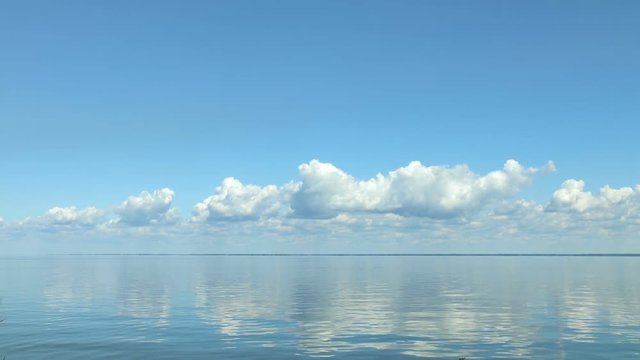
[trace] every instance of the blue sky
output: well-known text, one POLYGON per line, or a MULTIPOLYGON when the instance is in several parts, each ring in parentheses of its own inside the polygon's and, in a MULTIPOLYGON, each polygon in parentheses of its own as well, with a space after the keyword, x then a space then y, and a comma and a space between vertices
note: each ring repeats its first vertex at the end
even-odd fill
MULTIPOLYGON (((54 207, 96 208, 111 212, 130 196, 167 188, 174 192, 170 206, 180 210, 182 227, 194 213, 194 206, 213 194, 227 176, 264 187, 302 181, 298 167, 314 159, 331 164, 361 181, 405 166, 418 160, 426 167, 466 164, 477 177, 501 169, 509 158, 540 171, 514 192, 500 193, 499 199, 535 201, 551 213, 554 192, 568 179, 582 180, 597 198, 600 187, 633 188, 640 182, 640 154, 637 150, 639 104, 640 4, 636 1, 364 1, 201 1, 59 1, 17 1, 0 3, 0 168, 0 216, 6 225, 41 216, 54 207), (553 161, 558 171, 542 175, 548 160, 553 161)), ((385 213, 392 205, 337 206, 331 214, 385 213)), ((630 235, 636 228, 617 219, 616 228, 630 235)), ((636 214, 636 193, 628 208, 618 211, 636 214)), ((492 212, 489 200, 477 212, 492 212)), ((422 209, 421 214, 435 214, 440 210, 422 209)), ((467 209, 463 218, 473 223, 467 209)))

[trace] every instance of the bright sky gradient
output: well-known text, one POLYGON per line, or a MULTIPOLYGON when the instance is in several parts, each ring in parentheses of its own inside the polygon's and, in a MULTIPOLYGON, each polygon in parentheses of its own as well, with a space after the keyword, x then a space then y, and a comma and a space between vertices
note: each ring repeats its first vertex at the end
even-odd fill
POLYGON ((640 1, 632 1, 53 1, 0 2, 0 244, 6 253, 113 252, 539 252, 640 252, 640 152, 638 148, 640 129, 640 1))

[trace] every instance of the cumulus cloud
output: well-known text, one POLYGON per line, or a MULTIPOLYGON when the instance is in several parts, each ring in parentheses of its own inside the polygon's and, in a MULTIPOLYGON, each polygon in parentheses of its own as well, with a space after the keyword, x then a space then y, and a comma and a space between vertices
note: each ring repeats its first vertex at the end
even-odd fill
POLYGON ((595 195, 589 191, 585 191, 585 182, 581 180, 569 179, 564 182, 559 189, 555 191, 551 200, 547 207, 547 211, 554 212, 567 212, 576 213, 586 217, 599 218, 615 217, 626 218, 638 216, 638 211, 640 207, 640 185, 633 188, 629 187, 613 188, 606 186, 600 189, 599 193, 595 195))
POLYGON ((48 210, 42 218, 45 223, 56 225, 77 225, 86 226, 95 225, 102 219, 105 214, 102 210, 92 207, 81 209, 76 208, 74 205, 70 207, 54 207, 48 210))
POLYGON ((386 174, 379 174, 371 179, 360 180, 331 164, 314 160, 299 166, 301 181, 287 184, 283 186, 269 185, 265 186, 247 185, 232 177, 226 178, 216 189, 216 193, 194 206, 192 222, 224 220, 250 220, 288 216, 299 218, 330 218, 348 213, 372 213, 435 218, 451 218, 466 215, 495 202, 515 195, 533 180, 535 175, 541 171, 554 171, 553 163, 549 163, 545 169, 524 167, 514 160, 507 161, 502 169, 481 176, 471 171, 466 165, 450 166, 425 166, 417 161, 386 174))
MULTIPOLYGON (((521 199, 516 201, 505 202, 491 211, 488 217, 482 217, 478 219, 494 237, 498 237, 502 231, 508 230, 513 237, 526 238, 535 243, 542 243, 546 240, 554 242, 559 246, 563 243, 576 245, 580 244, 585 245, 591 241, 590 248, 594 251, 618 251, 637 241, 638 228, 640 224, 640 186, 615 188, 604 186, 596 194, 587 190, 583 180, 568 179, 556 190, 548 201, 542 202, 521 199)), ((552 251, 559 250, 554 247, 552 251)), ((580 251, 586 249, 581 247, 580 251)))
POLYGON ((291 193, 296 190, 298 185, 292 183, 281 187, 270 185, 262 187, 255 185, 247 185, 243 184, 232 176, 224 179, 221 185, 217 187, 214 195, 208 197, 194 207, 194 215, 192 220, 197 222, 204 221, 229 220, 246 220, 257 219, 264 216, 273 216, 286 214, 289 210, 288 202, 291 193))
MULTIPOLYGON (((502 169, 480 176, 470 170, 466 165, 450 166, 426 166, 417 161, 412 162, 406 166, 390 172, 386 175, 379 174, 375 177, 367 180, 359 180, 330 164, 314 160, 309 163, 300 165, 299 169, 302 179, 299 190, 292 195, 291 206, 296 217, 332 217, 342 212, 363 212, 390 213, 407 216, 419 216, 433 218, 450 218, 468 214, 496 201, 515 195, 531 182, 534 177, 541 169, 524 167, 514 160, 508 160, 502 169)), ((544 170, 553 170, 553 163, 549 164, 544 170)))
POLYGON ((177 209, 171 207, 175 192, 167 187, 153 192, 143 191, 137 196, 131 196, 114 210, 119 216, 118 223, 135 226, 141 226, 153 224, 168 223, 175 222, 179 217, 177 209))
POLYGON ((367 251, 369 247, 383 251, 413 251, 421 246, 432 247, 437 251, 459 251, 473 245, 480 252, 489 251, 488 242, 495 245, 490 251, 505 251, 529 244, 534 251, 557 251, 561 242, 581 248, 591 238, 590 249, 613 251, 607 244, 620 243, 620 249, 637 249, 637 236, 640 226, 640 186, 614 188, 606 186, 594 192, 588 191, 584 180, 568 179, 550 196, 536 200, 522 199, 517 195, 538 176, 556 170, 552 163, 536 168, 526 167, 514 160, 508 160, 501 169, 482 174, 476 173, 465 165, 449 166, 428 166, 416 161, 387 173, 381 173, 369 179, 359 179, 332 164, 313 160, 299 166, 299 180, 281 186, 244 184, 236 178, 225 178, 212 194, 194 206, 191 221, 182 221, 173 205, 174 191, 166 188, 131 196, 119 205, 102 209, 95 208, 53 207, 41 216, 27 218, 23 220, 0 221, 0 232, 8 237, 46 236, 63 232, 69 236, 76 234, 79 238, 107 236, 120 238, 145 236, 227 241, 221 246, 236 246, 243 251, 271 251, 270 246, 276 243, 302 251, 314 249, 367 251))

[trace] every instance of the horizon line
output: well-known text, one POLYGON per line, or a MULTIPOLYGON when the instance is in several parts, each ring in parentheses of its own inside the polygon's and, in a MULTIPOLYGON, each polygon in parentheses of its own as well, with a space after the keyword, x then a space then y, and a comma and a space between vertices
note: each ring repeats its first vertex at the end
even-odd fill
POLYGON ((395 256, 400 257, 458 256, 463 257, 463 256, 508 257, 526 256, 535 257, 586 257, 590 256, 611 257, 640 257, 640 253, 70 253, 66 254, 48 254, 52 256, 263 256, 282 257, 291 256, 330 257, 348 256, 373 257, 382 257, 386 256, 391 257, 395 256))

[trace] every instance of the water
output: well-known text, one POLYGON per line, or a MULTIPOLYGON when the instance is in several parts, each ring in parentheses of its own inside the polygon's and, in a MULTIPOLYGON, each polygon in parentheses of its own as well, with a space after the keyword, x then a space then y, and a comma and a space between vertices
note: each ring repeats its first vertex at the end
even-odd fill
POLYGON ((300 359, 320 357, 343 359, 437 358, 448 359, 528 358, 545 359, 616 359, 639 358, 640 349, 640 257, 270 257, 208 256, 62 256, 36 259, 0 259, 0 359, 146 359, 300 359))

